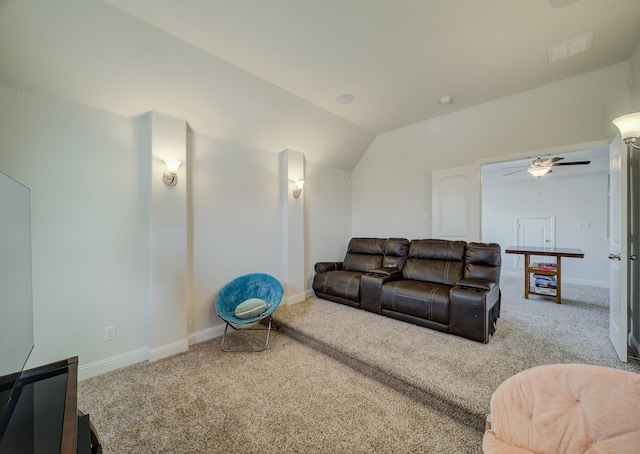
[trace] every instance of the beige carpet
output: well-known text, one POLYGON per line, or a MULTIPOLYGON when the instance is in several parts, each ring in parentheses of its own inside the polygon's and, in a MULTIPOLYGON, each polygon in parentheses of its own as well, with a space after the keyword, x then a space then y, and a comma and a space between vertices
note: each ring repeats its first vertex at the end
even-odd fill
POLYGON ((619 364, 608 339, 608 292, 597 288, 563 285, 564 304, 559 305, 548 299, 522 300, 521 280, 507 278, 503 280, 503 309, 496 334, 489 344, 481 344, 318 299, 310 299, 297 305, 280 307, 275 314, 282 326, 273 336, 269 348, 263 353, 230 354, 221 352, 218 339, 193 346, 188 352, 152 364, 142 363, 86 380, 79 385, 79 407, 90 414, 102 439, 105 454, 127 453, 306 452, 347 453, 394 452, 480 453, 484 418, 492 392, 503 380, 521 370, 541 364, 571 362, 597 364, 640 372, 638 364, 619 364))

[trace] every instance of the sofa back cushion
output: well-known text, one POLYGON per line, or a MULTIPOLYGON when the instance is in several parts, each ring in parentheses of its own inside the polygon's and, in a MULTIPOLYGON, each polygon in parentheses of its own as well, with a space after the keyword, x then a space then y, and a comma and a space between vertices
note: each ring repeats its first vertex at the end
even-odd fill
POLYGON ((383 267, 394 267, 401 270, 403 267, 406 261, 409 245, 409 240, 402 238, 390 238, 386 240, 384 248, 383 267))
POLYGON ((382 267, 384 253, 385 239, 375 238, 352 238, 349 243, 343 266, 343 270, 350 271, 368 272, 374 269, 382 267))
POLYGON ((466 241, 453 241, 434 239, 414 240, 410 241, 407 260, 402 270, 402 278, 454 286, 463 276, 465 261, 465 255, 466 241))
POLYGON ((499 286, 501 264, 501 249, 499 244, 495 243, 484 243, 470 242, 467 246, 464 274, 464 279, 479 279, 488 280, 499 286))

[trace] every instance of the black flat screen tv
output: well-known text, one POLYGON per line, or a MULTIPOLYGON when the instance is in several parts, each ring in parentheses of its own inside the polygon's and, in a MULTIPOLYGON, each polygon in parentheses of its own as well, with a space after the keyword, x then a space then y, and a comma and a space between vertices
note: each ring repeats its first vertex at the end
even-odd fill
POLYGON ((25 365, 34 345, 32 293, 31 232, 31 213, 30 190, 0 171, 0 440, 2 439, 19 395, 19 380, 25 365))

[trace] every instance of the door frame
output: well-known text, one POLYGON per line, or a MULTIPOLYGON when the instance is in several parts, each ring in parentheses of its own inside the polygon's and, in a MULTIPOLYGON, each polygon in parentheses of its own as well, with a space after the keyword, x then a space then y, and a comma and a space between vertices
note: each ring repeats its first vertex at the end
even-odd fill
POLYGON ((629 344, 628 297, 628 259, 629 255, 628 248, 628 171, 629 146, 623 143, 619 133, 610 144, 610 227, 609 250, 610 290, 609 335, 612 344, 621 362, 627 362, 627 349, 629 344), (618 213, 617 220, 614 214, 618 213))
MULTIPOLYGON (((611 139, 588 142, 566 146, 543 149, 496 157, 478 159, 474 161, 474 165, 477 166, 479 174, 481 175, 483 165, 522 160, 541 156, 575 152, 588 148, 610 147, 611 139)), ((482 196, 482 178, 480 178, 477 189, 479 193, 480 203, 479 208, 480 236, 481 242, 483 237, 482 226, 482 207, 483 203, 482 196)))

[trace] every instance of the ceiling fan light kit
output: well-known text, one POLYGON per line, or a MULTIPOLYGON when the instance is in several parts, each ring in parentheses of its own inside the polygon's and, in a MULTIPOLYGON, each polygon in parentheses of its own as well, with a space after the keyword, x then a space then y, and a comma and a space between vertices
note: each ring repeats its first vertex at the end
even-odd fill
POLYGON ((530 174, 537 178, 541 178, 547 174, 547 173, 551 173, 552 171, 550 167, 534 167, 527 169, 527 170, 530 174))

